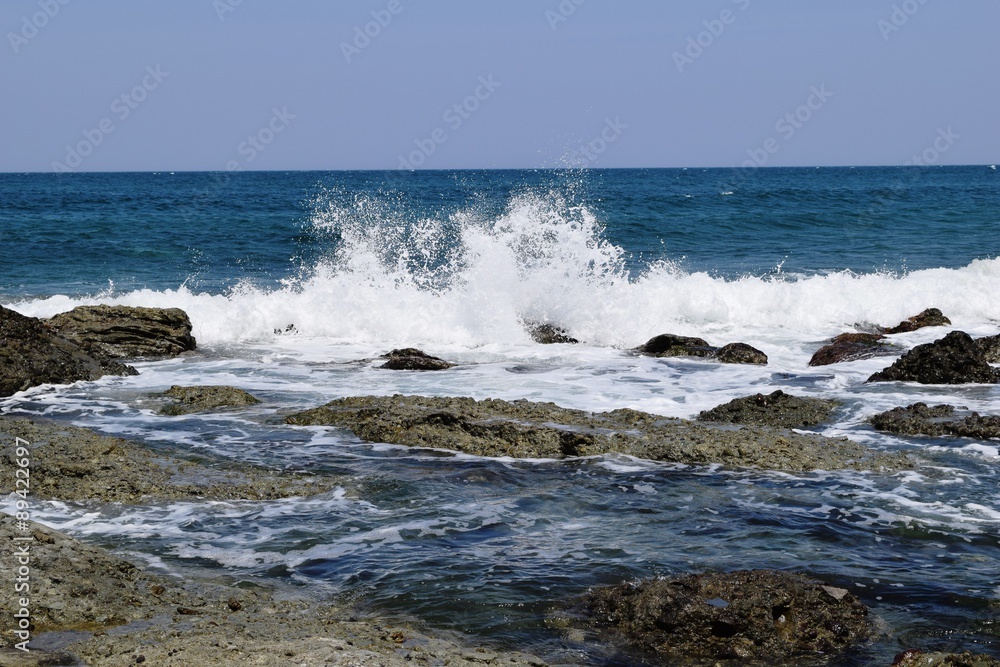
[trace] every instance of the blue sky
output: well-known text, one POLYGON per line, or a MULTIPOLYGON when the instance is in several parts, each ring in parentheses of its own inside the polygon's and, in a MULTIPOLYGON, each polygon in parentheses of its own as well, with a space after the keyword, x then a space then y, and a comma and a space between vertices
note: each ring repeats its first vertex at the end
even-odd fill
POLYGON ((762 166, 903 164, 915 159, 936 164, 991 164, 1000 161, 997 29, 1000 13, 998 0, 843 0, 823 3, 798 0, 374 0, 5 0, 0 6, 1 171, 118 170, 489 168, 581 166, 616 167, 738 166, 749 160, 762 166))

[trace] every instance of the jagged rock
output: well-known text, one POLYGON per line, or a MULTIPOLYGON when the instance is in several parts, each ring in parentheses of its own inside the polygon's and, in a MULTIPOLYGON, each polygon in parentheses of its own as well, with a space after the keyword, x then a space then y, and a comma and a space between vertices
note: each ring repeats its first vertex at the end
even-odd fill
POLYGON ((712 358, 724 363, 767 364, 767 357, 763 352, 744 343, 732 343, 719 348, 709 345, 703 338, 680 336, 672 334, 661 334, 651 339, 641 346, 634 350, 640 354, 657 357, 673 357, 686 356, 708 358, 712 358))
POLYGON ((880 356, 888 356, 898 354, 902 348, 887 343, 885 335, 873 333, 844 333, 833 338, 830 343, 817 350, 809 361, 809 366, 818 366, 870 358, 880 356))
POLYGON ((189 318, 183 310, 176 308, 153 308, 99 305, 78 307, 49 319, 47 323, 62 336, 74 341, 93 355, 108 359, 143 357, 156 358, 175 356, 183 352, 196 349, 196 342, 192 334, 192 326, 189 318))
POLYGON ((685 420, 670 419, 629 409, 597 414, 562 408, 551 403, 486 399, 408 396, 354 396, 335 400, 323 406, 288 416, 285 423, 296 425, 331 425, 349 429, 366 441, 452 450, 489 457, 554 458, 598 455, 615 452, 645 459, 699 465, 715 463, 733 466, 785 470, 900 468, 908 465, 905 457, 876 453, 854 442, 761 427, 747 426, 735 429, 730 426, 700 424, 685 420))
POLYGON ((778 390, 768 395, 760 394, 737 399, 700 413, 697 418, 700 421, 770 426, 776 428, 802 428, 822 423, 828 420, 833 412, 840 404, 836 401, 812 398, 795 397, 778 390))
POLYGON ((889 367, 871 376, 867 382, 898 381, 906 381, 931 384, 1000 383, 1000 371, 991 367, 984 357, 979 345, 965 332, 955 331, 934 342, 917 346, 905 354, 889 367))
POLYGON ((925 652, 917 650, 909 650, 897 654, 891 667, 1000 667, 1000 660, 991 656, 983 654, 974 654, 968 651, 957 654, 951 654, 936 652, 925 652))
POLYGON ((984 358, 989 363, 1000 363, 1000 335, 975 339, 976 344, 984 358))
POLYGON ((745 343, 730 343, 719 349, 716 358, 719 361, 723 363, 744 364, 765 365, 769 362, 765 353, 745 343))
POLYGON ((527 331, 531 337, 536 343, 543 344, 576 344, 580 341, 570 336, 568 331, 561 327, 550 324, 529 324, 527 326, 527 331))
POLYGON ((23 315, 0 306, 0 396, 8 396, 31 387, 43 384, 66 384, 84 380, 96 380, 106 375, 135 375, 138 371, 121 363, 95 358, 75 343, 53 333, 41 320, 23 315))
POLYGON ((228 386, 199 386, 187 387, 175 385, 159 396, 171 398, 176 400, 160 409, 160 413, 166 415, 181 415, 224 408, 236 408, 259 404, 261 401, 244 390, 228 386))
POLYGON ((956 415, 956 407, 949 405, 939 405, 931 407, 921 402, 904 407, 898 407, 874 416, 869 421, 877 430, 902 435, 917 435, 938 436, 949 435, 981 439, 1000 438, 1000 416, 982 416, 975 412, 962 416, 956 415))
POLYGON ((765 570, 745 570, 721 574, 691 575, 674 579, 656 579, 590 591, 583 601, 584 615, 597 630, 607 634, 626 650, 651 654, 672 664, 699 659, 750 660, 770 665, 797 664, 802 658, 835 655, 868 638, 873 633, 866 606, 845 589, 833 587, 799 574, 765 570))
POLYGON ((387 361, 379 367, 383 369, 400 370, 435 371, 451 368, 455 365, 442 359, 427 354, 419 349, 411 348, 395 349, 383 356, 387 361))
POLYGON ((888 328, 880 328, 880 333, 893 334, 904 333, 914 331, 926 327, 951 325, 951 321, 937 308, 928 308, 917 315, 905 320, 894 327, 888 328))

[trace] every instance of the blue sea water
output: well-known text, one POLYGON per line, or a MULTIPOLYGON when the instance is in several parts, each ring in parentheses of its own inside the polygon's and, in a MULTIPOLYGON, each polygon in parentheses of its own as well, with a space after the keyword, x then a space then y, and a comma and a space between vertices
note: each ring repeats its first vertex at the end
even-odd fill
POLYGON ((884 357, 812 369, 807 361, 824 340, 864 322, 891 325, 930 306, 942 308, 954 325, 897 336, 904 349, 961 329, 978 336, 1000 333, 1000 175, 988 166, 820 169, 60 174, 0 174, 0 304, 40 317, 94 303, 183 307, 191 316, 201 353, 192 357, 136 363, 140 376, 33 389, 0 401, 3 413, 55 417, 103 431, 285 469, 322 471, 343 476, 343 490, 326 496, 267 503, 179 503, 133 507, 39 502, 40 520, 168 569, 201 567, 297 585, 323 595, 347 596, 375 611, 402 615, 565 662, 614 662, 600 647, 565 636, 545 623, 549 610, 589 587, 640 577, 768 566, 808 572, 849 588, 870 605, 884 632, 842 664, 885 665, 902 648, 974 649, 1000 655, 1000 514, 999 443, 949 438, 902 439, 876 433, 865 422, 873 413, 917 401, 960 404, 987 414, 1000 414, 1000 391, 990 386, 865 385, 864 378, 890 363, 884 357), (916 469, 893 474, 818 471, 800 475, 666 465, 614 456, 574 461, 511 461, 447 455, 361 442, 339 430, 277 427, 281 415, 347 395, 395 393, 541 400, 594 411, 628 407, 685 419, 736 397, 775 390, 840 400, 844 406, 820 432, 920 457, 916 469), (768 353, 767 367, 723 366, 709 362, 633 357, 627 350, 663 332, 702 336, 714 344, 743 340, 768 353), (245 412, 175 418, 157 415, 148 395, 174 384, 234 384, 265 401, 245 412), (416 346, 460 364, 442 373, 387 373, 362 360, 402 346, 416 346), (566 327, 582 344, 542 346, 531 341, 524 324, 547 321, 566 327))

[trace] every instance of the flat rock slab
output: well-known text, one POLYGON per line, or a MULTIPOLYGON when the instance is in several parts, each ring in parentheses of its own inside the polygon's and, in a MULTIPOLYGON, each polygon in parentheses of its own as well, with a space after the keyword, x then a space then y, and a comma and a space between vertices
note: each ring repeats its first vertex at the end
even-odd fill
MULTIPOLYGON (((0 416, 0 441, 13 443, 16 436, 27 441, 30 452, 31 492, 36 497, 72 501, 100 501, 132 504, 158 500, 208 499, 213 500, 254 500, 314 495, 336 488, 335 480, 321 477, 275 474, 228 460, 217 461, 214 466, 157 453, 135 442, 96 433, 90 430, 59 423, 0 416)), ((15 461, 14 447, 7 447, 0 457, 0 476, 14 480, 15 461)))
POLYGON ((751 660, 770 665, 797 664, 798 659, 839 653, 868 637, 871 631, 867 607, 846 590, 828 585, 800 574, 766 570, 746 570, 737 572, 691 575, 674 579, 658 579, 593 590, 587 595, 583 607, 593 626, 610 634, 612 638, 632 651, 640 650, 655 655, 666 664, 689 664, 701 659, 751 660))
POLYGON ((878 453, 852 441, 753 426, 739 427, 706 425, 625 409, 604 413, 593 413, 562 408, 554 404, 490 399, 396 396, 352 397, 334 400, 324 406, 288 416, 285 422, 295 425, 323 425, 347 428, 366 441, 452 450, 486 457, 559 458, 619 453, 650 460, 699 465, 718 463, 730 466, 795 471, 822 469, 897 469, 909 466, 904 456, 878 453))
POLYGON ((822 399, 793 396, 778 390, 768 395, 760 394, 736 399, 699 414, 697 420, 703 421, 768 426, 776 428, 802 428, 816 425, 827 421, 840 404, 836 401, 822 399))
POLYGON ((175 385, 158 396, 174 400, 160 409, 160 414, 171 415, 181 415, 215 410, 246 407, 261 403, 260 399, 239 388, 227 386, 179 386, 175 385))
POLYGON ((192 334, 192 324, 187 314, 179 308, 154 308, 98 305, 78 307, 49 319, 47 323, 62 336, 75 342, 95 356, 110 359, 142 357, 153 358, 170 357, 196 349, 196 341, 192 334))

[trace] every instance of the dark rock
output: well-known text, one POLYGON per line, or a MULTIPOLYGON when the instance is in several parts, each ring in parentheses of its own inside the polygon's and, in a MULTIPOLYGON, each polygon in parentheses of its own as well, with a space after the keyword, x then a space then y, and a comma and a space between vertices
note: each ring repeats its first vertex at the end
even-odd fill
POLYGON ((714 347, 709 345, 704 339, 693 337, 680 336, 671 334, 661 334, 651 339, 635 350, 641 354, 656 357, 694 356, 696 357, 714 357, 718 350, 714 347))
POLYGON ((282 328, 274 328, 272 332, 276 335, 295 335, 299 333, 297 327, 293 324, 289 324, 282 328))
POLYGON ((719 349, 716 358, 719 361, 723 363, 746 364, 765 365, 769 362, 765 353, 745 343, 730 343, 719 349))
POLYGON ((444 360, 427 354, 420 350, 413 348, 405 348, 401 349, 395 349, 382 357, 388 359, 379 369, 401 370, 434 371, 451 368, 455 365, 444 360))
POLYGON ((941 405, 930 407, 920 401, 904 408, 898 407, 874 416, 869 421, 877 430, 902 435, 915 435, 938 436, 950 435, 980 439, 1000 438, 1000 416, 982 416, 975 412, 962 416, 957 416, 955 407, 948 405, 941 405))
POLYGON ((719 574, 692 575, 670 580, 658 579, 593 590, 584 598, 584 613, 593 627, 608 634, 627 649, 656 654, 661 660, 724 659, 761 661, 766 664, 794 664, 798 659, 840 653, 869 637, 872 631, 866 606, 846 590, 829 586, 799 574, 764 570, 751 570, 719 574))
POLYGON ((486 399, 407 396, 354 396, 335 400, 323 406, 288 416, 285 423, 297 425, 331 425, 349 429, 366 441, 459 451, 479 456, 557 459, 572 456, 593 456, 615 452, 645 459, 699 465, 718 464, 779 470, 856 469, 900 468, 908 465, 905 457, 876 453, 852 441, 753 426, 738 427, 702 424, 625 409, 599 414, 562 408, 551 403, 486 399))
POLYGON ((983 654, 974 654, 968 651, 957 654, 951 654, 935 652, 925 652, 917 650, 908 650, 896 655, 891 667, 1000 667, 1000 660, 991 656, 983 654))
POLYGON ((812 398, 795 397, 778 390, 768 395, 758 394, 734 400, 699 414, 697 420, 704 421, 768 426, 778 428, 799 428, 811 426, 827 421, 833 412, 840 404, 836 401, 812 398))
POLYGON ((934 342, 917 346, 905 354, 889 367, 871 376, 867 382, 898 381, 906 381, 930 384, 1000 383, 1000 371, 991 367, 984 357, 981 349, 967 333, 959 331, 955 331, 934 342))
POLYGON ((933 326, 942 326, 951 325, 951 321, 937 308, 929 308, 917 315, 907 319, 894 327, 881 329, 881 333, 892 334, 904 333, 917 330, 921 328, 933 326))
POLYGON ((201 386, 187 387, 175 385, 159 396, 171 398, 176 401, 161 408, 160 413, 166 415, 180 415, 223 408, 236 408, 259 404, 261 401, 244 390, 228 386, 201 386))
POLYGON ((183 352, 197 349, 190 320, 184 311, 176 308, 152 308, 98 305, 78 307, 49 319, 47 323, 62 336, 74 341, 93 355, 108 359, 141 357, 156 358, 175 356, 183 352))
POLYGON ((134 375, 138 372, 132 367, 119 363, 95 358, 75 343, 53 333, 41 320, 25 316, 0 306, 0 396, 8 396, 31 387, 43 384, 66 384, 84 380, 96 380, 106 375, 134 375))
POLYGON ((809 361, 809 366, 818 366, 870 358, 880 356, 888 356, 897 354, 901 351, 899 347, 886 343, 884 335, 875 333, 844 333, 833 338, 830 343, 817 350, 809 361))
POLYGON ((981 338, 975 340, 976 344, 984 358, 989 363, 1000 363, 1000 335, 981 338))
POLYGON ((531 337, 536 343, 543 344, 576 344, 580 341, 570 336, 568 331, 561 327, 550 324, 527 324, 527 331, 531 337))

